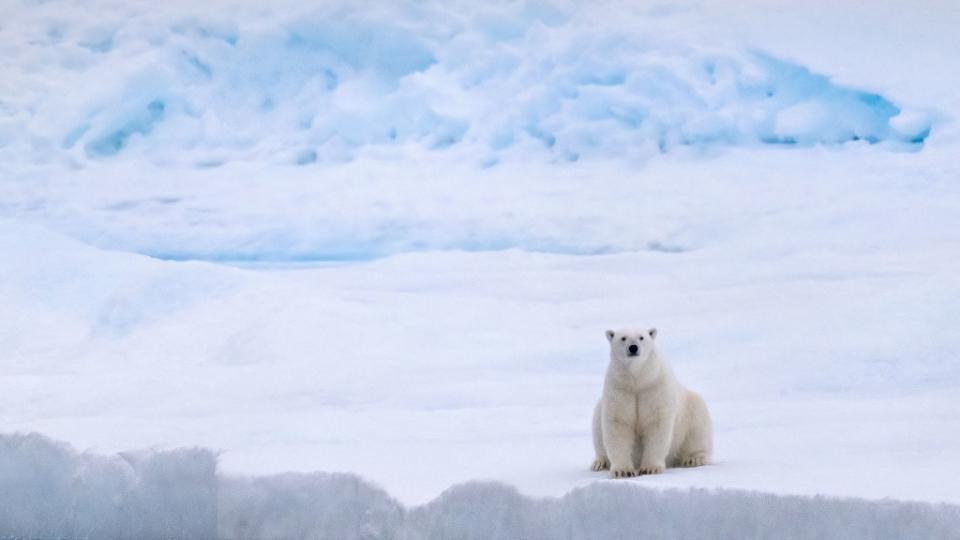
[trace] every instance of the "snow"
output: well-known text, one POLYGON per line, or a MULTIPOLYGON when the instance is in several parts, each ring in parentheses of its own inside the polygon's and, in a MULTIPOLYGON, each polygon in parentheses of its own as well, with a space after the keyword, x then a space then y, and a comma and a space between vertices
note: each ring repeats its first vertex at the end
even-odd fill
POLYGON ((134 452, 110 456, 76 452, 73 448, 38 435, 0 435, 0 534, 7 538, 214 538, 217 530, 217 495, 216 460, 213 453, 202 449, 180 449, 162 452, 134 452))
MULTIPOLYGON (((909 537, 954 538, 960 518, 956 507, 892 502, 872 503, 856 500, 786 497, 731 491, 658 491, 622 484, 595 485, 575 490, 561 498, 531 499, 502 484, 476 482, 453 487, 428 504, 406 510, 381 493, 345 475, 315 475, 307 477, 287 476, 243 483, 247 491, 225 505, 241 519, 228 518, 221 521, 221 536, 227 538, 259 538, 308 537, 425 539, 430 538, 494 539, 607 538, 905 538, 909 537), (271 511, 258 512, 265 500, 271 511), (321 519, 302 519, 317 514, 321 519)), ((224 492, 233 493, 233 481, 226 481, 224 492)))
MULTIPOLYGON (((605 477, 587 470, 592 454, 588 423, 606 365, 605 328, 651 313, 639 322, 660 327, 659 341, 684 382, 704 393, 716 420, 717 465, 638 480, 645 485, 732 487, 780 492, 960 502, 957 486, 941 480, 960 472, 952 456, 958 449, 957 334, 950 329, 960 299, 954 245, 933 235, 906 246, 897 240, 852 252, 839 233, 826 245, 784 237, 787 246, 770 241, 762 229, 742 246, 676 252, 657 250, 585 257, 515 251, 414 253, 363 263, 259 272, 199 262, 160 261, 133 254, 100 251, 43 230, 6 223, 2 240, 5 253, 18 253, 1 264, 5 318, 19 322, 1 335, 7 355, 0 399, 4 430, 36 430, 85 447, 112 451, 157 445, 200 445, 220 450, 224 472, 269 474, 291 470, 353 471, 375 481, 405 502, 425 502, 455 483, 478 478, 505 481, 533 495, 556 495, 605 477)), ((864 235, 855 221, 845 228, 864 235)))
POLYGON ((211 538, 263 540, 285 538, 400 538, 409 540, 435 538, 692 538, 696 537, 739 538, 747 536, 797 538, 954 538, 960 524, 960 507, 890 501, 875 502, 851 499, 790 497, 726 490, 660 491, 624 483, 593 484, 557 498, 529 498, 507 485, 490 482, 470 482, 452 487, 428 504, 408 507, 354 474, 335 473, 289 474, 263 477, 215 476, 215 455, 203 449, 128 452, 110 456, 77 452, 68 445, 34 434, 23 436, 0 435, 0 525, 6 538, 211 538))
POLYGON ((36 5, 26 2, 14 7, 10 22, 18 27, 0 44, 8 56, 6 82, 16 90, 6 103, 7 130, 25 133, 3 151, 5 158, 27 151, 43 162, 66 162, 78 166, 117 156, 203 168, 252 159, 298 165, 347 160, 410 145, 472 160, 477 167, 514 159, 570 160, 627 155, 640 159, 686 145, 693 148, 767 144, 839 144, 857 139, 916 150, 934 126, 931 117, 906 125, 889 122, 904 108, 879 93, 842 85, 791 61, 709 40, 688 41, 683 32, 640 10, 627 10, 615 17, 595 9, 525 3, 485 6, 395 3, 374 8, 334 3, 308 10, 284 1, 272 10, 228 2, 210 16, 182 2, 163 10, 146 1, 125 3, 103 17, 81 0, 36 5), (797 110, 812 110, 819 120, 805 122, 795 131, 797 110))
MULTIPOLYGON (((700 497, 688 487, 960 504, 960 437, 960 240, 957 32, 960 15, 953 2, 783 5, 779 2, 620 5, 387 3, 361 8, 347 4, 168 3, 63 0, 12 4, 0 25, 0 324, 0 433, 37 432, 107 456, 132 448, 204 447, 218 451, 222 482, 233 482, 239 509, 263 492, 291 492, 289 506, 311 510, 295 491, 376 484, 377 526, 392 527, 391 508, 428 503, 452 485, 478 480, 502 482, 493 500, 550 496, 643 486, 636 497, 700 497), (590 472, 589 421, 607 363, 603 329, 628 324, 658 326, 658 341, 683 382, 704 394, 716 424, 715 464, 617 483, 590 472), (320 476, 261 477, 290 471, 320 476)), ((258 503, 268 521, 289 505, 258 503)), ((87 459, 60 449, 71 468, 87 459)))

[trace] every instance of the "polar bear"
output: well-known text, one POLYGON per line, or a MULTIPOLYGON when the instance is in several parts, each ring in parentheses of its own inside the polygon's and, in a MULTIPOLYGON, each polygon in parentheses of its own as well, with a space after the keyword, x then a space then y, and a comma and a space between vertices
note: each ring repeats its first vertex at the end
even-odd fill
POLYGON ((710 416, 701 396, 681 385, 655 345, 657 329, 646 330, 626 329, 605 331, 610 347, 610 360, 601 397, 595 408, 593 418, 593 435, 596 457, 591 468, 596 471, 609 469, 612 478, 661 473, 668 466, 692 467, 707 464, 712 452, 712 429, 710 416))

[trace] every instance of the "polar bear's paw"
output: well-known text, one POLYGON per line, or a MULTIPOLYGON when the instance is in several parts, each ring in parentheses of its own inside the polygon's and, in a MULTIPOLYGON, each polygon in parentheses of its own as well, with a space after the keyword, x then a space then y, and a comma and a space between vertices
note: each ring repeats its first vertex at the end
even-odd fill
POLYGON ((705 465, 707 462, 707 457, 703 454, 694 454, 685 457, 680 460, 679 465, 682 467, 697 467, 705 465))
POLYGON ((645 466, 641 465, 641 466, 638 470, 638 475, 650 475, 663 473, 666 468, 662 465, 649 465, 645 466))
POLYGON ((591 466, 591 471, 601 471, 610 469, 610 464, 608 458, 604 457, 599 457, 595 459, 591 466))
POLYGON ((638 475, 637 470, 632 468, 611 468, 610 477, 613 478, 628 478, 633 477, 638 475))

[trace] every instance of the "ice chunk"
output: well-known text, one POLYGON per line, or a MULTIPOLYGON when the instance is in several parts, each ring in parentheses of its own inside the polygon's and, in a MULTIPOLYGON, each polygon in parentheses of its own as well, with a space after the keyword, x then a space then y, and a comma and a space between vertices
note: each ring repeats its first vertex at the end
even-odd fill
POLYGON ((199 449, 184 449, 165 452, 142 452, 125 457, 80 454, 67 445, 36 434, 22 435, 0 435, 0 535, 5 537, 54 538, 214 538, 216 533, 217 487, 215 454, 199 449))

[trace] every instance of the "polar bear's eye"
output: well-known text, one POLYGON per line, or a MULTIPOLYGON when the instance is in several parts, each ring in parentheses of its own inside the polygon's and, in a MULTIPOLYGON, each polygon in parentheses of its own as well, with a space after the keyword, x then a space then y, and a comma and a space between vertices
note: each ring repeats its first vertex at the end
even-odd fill
POLYGON ((643 336, 639 336, 639 340, 641 341, 645 339, 644 338, 643 336))
POLYGON ((626 341, 626 337, 625 336, 621 338, 621 341, 626 341))

